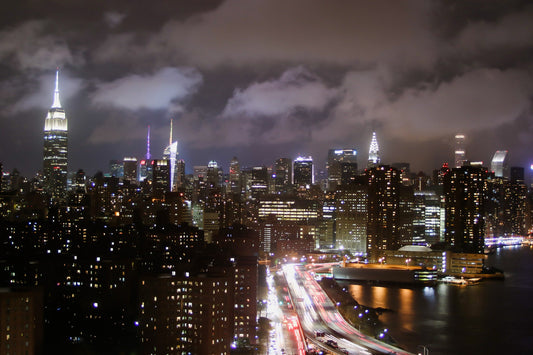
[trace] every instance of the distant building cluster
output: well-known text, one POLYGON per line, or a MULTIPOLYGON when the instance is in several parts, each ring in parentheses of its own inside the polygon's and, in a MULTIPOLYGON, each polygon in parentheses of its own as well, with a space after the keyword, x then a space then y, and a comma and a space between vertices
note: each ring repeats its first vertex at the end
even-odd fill
POLYGON ((186 172, 185 161, 178 159, 178 142, 173 140, 171 125, 169 144, 162 152, 161 158, 153 158, 150 149, 150 131, 148 127, 146 156, 110 160, 109 171, 88 177, 83 170, 68 172, 68 119, 59 101, 59 78, 57 73, 53 104, 45 119, 42 173, 32 179, 23 178, 17 171, 3 172, 0 164, 0 307, 0 322, 8 322, 8 331, 1 329, 0 353, 67 352, 89 348, 97 352, 119 352, 118 344, 126 344, 126 351, 144 353, 225 354, 236 348, 255 347, 258 342, 258 302, 265 290, 264 267, 259 260, 271 262, 310 253, 329 253, 361 258, 371 262, 418 262, 410 252, 409 246, 423 246, 428 254, 418 254, 430 264, 438 262, 427 248, 456 255, 455 268, 463 269, 474 263, 477 271, 484 250, 486 237, 526 235, 531 227, 532 197, 525 184, 523 167, 508 167, 507 151, 496 151, 489 170, 480 162, 467 161, 465 135, 455 135, 455 159, 453 167, 445 163, 431 175, 411 173, 408 163, 382 164, 376 132, 372 134, 367 163, 359 167, 357 150, 353 148, 331 149, 327 152, 326 177, 318 177, 313 157, 279 158, 270 166, 242 167, 237 157, 232 158, 227 174, 215 160, 192 168, 192 175, 186 172), (6 301, 17 315, 16 322, 4 313, 6 301))

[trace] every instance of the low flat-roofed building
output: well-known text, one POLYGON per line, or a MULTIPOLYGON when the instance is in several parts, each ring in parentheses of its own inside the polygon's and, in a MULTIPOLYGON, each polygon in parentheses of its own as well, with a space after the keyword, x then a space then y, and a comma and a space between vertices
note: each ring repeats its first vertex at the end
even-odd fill
POLYGON ((387 264, 396 265, 405 265, 422 266, 431 269, 435 269, 440 273, 446 273, 447 266, 446 261, 448 252, 444 251, 435 251, 428 247, 415 245, 408 245, 396 250, 387 250, 383 252, 383 256, 387 264))
POLYGON ((447 273, 452 275, 467 274, 480 274, 483 268, 485 256, 484 254, 460 253, 450 253, 448 260, 448 268, 447 273))
POLYGON ((388 250, 383 252, 384 263, 391 265, 406 265, 421 266, 430 269, 436 269, 439 273, 446 274, 481 274, 483 267, 485 258, 484 254, 466 253, 457 253, 449 251, 435 250, 425 246, 409 245, 396 250, 388 250))

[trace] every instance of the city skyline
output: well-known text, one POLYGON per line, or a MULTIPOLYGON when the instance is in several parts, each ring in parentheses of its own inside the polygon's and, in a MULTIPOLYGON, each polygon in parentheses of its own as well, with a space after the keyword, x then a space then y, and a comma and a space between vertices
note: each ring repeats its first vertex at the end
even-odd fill
POLYGON ((533 9, 525 0, 502 3, 456 2, 361 2, 341 3, 262 1, 251 4, 240 1, 207 1, 194 2, 163 2, 149 8, 123 1, 87 7, 80 2, 63 8, 57 4, 3 3, 0 36, 1 75, 0 98, 5 108, 0 114, 0 159, 6 172, 15 168, 28 178, 41 168, 43 118, 52 98, 56 66, 61 68, 61 102, 69 117, 69 171, 84 169, 89 175, 108 169, 109 160, 130 156, 145 157, 147 128, 151 127, 151 152, 154 158, 161 158, 169 135, 170 120, 174 119, 174 137, 179 143, 179 159, 185 159, 188 171, 213 159, 228 173, 230 160, 237 155, 242 166, 272 165, 281 157, 313 156, 317 171, 324 170, 328 149, 355 148, 358 152, 358 163, 364 167, 373 130, 377 132, 383 164, 405 161, 411 163, 411 170, 429 172, 445 162, 453 164, 454 134, 465 133, 467 158, 488 165, 497 150, 509 151, 509 166, 530 167, 533 147, 532 80, 533 57, 531 52, 533 9))

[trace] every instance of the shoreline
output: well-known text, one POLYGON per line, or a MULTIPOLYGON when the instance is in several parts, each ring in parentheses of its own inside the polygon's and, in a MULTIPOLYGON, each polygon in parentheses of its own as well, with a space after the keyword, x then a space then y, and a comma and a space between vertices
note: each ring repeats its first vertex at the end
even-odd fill
POLYGON ((378 317, 386 312, 394 312, 393 310, 384 308, 374 308, 362 305, 350 295, 348 291, 343 287, 333 278, 322 278, 319 284, 329 297, 337 306, 337 308, 345 320, 364 334, 378 339, 379 334, 383 335, 379 339, 394 346, 403 348, 398 343, 389 333, 383 322, 378 317))

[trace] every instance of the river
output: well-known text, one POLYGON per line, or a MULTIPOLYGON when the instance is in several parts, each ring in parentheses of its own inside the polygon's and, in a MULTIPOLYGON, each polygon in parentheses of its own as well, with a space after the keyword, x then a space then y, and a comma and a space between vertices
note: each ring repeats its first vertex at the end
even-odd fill
POLYGON ((380 318, 391 334, 402 347, 413 352, 421 351, 423 345, 429 350, 429 354, 533 354, 533 247, 507 247, 497 250, 495 254, 488 256, 486 264, 504 270, 505 280, 483 281, 477 285, 461 286, 442 284, 432 287, 379 286, 363 284, 350 284, 349 290, 353 297, 364 306, 389 308, 393 312, 385 312, 380 318))

